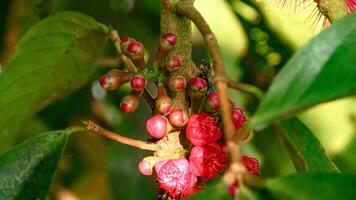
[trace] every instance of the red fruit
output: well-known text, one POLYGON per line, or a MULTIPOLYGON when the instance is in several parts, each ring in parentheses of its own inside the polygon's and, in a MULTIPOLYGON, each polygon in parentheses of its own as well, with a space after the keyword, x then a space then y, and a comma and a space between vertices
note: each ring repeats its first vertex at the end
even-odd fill
POLYGON ((196 146, 191 149, 189 158, 190 166, 190 172, 196 176, 200 176, 206 181, 213 178, 218 174, 216 173, 221 173, 225 170, 227 166, 226 164, 228 160, 228 157, 226 153, 221 147, 221 146, 216 143, 211 143, 204 146, 196 146))
POLYGON ((120 106, 120 107, 122 111, 127 113, 129 112, 133 112, 138 108, 139 104, 139 100, 138 96, 129 94, 129 95, 124 96, 121 101, 120 106))
POLYGON ((148 176, 152 175, 152 167, 150 162, 143 159, 138 165, 138 168, 141 174, 148 176))
POLYGON ((184 77, 182 76, 174 76, 169 79, 169 83, 168 84, 171 90, 175 92, 177 92, 184 91, 186 86, 186 81, 184 77))
POLYGON ((191 115, 188 121, 186 131, 186 135, 189 141, 193 144, 197 146, 202 146, 206 144, 212 143, 220 139, 222 135, 222 133, 217 124, 217 118, 213 117, 206 113, 201 113, 197 114, 191 115))
POLYGON ((173 45, 176 43, 176 35, 172 33, 167 33, 163 35, 162 38, 170 44, 173 45))
POLYGON ((236 131, 240 129, 247 121, 247 119, 244 113, 244 110, 239 108, 235 108, 232 112, 232 118, 234 126, 236 131))
POLYGON ((157 175, 157 179, 160 188, 168 192, 169 195, 175 199, 183 198, 197 191, 197 189, 195 186, 197 182, 197 177, 189 172, 189 163, 187 159, 183 158, 179 159, 176 159, 158 162, 154 167, 155 171, 157 175))
POLYGON ((169 120, 172 125, 176 127, 182 127, 186 124, 188 120, 188 116, 187 112, 185 112, 181 109, 175 109, 173 110, 172 110, 169 116, 169 120))
POLYGON ((207 90, 208 85, 206 80, 202 78, 198 77, 195 77, 190 80, 190 86, 191 90, 195 91, 204 92, 207 90))
POLYGON ((141 91, 145 88, 146 84, 146 80, 144 76, 140 74, 137 74, 133 76, 131 80, 131 86, 133 90, 137 91, 141 91))
POLYGON ((166 66, 166 69, 171 72, 172 72, 180 68, 181 66, 181 61, 179 57, 177 56, 172 56, 169 60, 166 66))
POLYGON ((260 168, 259 163, 257 159, 249 156, 241 156, 241 160, 249 173, 252 175, 256 175, 260 173, 260 168))
POLYGON ((170 132, 171 128, 169 123, 167 119, 164 117, 160 115, 155 115, 151 117, 146 121, 146 129, 149 134, 153 137, 159 139, 165 136, 166 134, 170 132))

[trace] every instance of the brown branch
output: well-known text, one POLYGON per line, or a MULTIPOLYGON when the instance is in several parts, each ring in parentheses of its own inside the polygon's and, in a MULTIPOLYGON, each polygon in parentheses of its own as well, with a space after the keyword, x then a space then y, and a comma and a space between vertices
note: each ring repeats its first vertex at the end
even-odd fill
POLYGON ((83 122, 86 126, 86 130, 91 131, 99 135, 101 135, 105 137, 120 143, 124 144, 141 149, 146 150, 152 151, 156 151, 158 147, 155 143, 146 142, 139 140, 134 139, 122 136, 116 133, 114 133, 105 129, 101 128, 100 126, 89 120, 87 121, 83 121, 83 122))
POLYGON ((228 87, 233 89, 248 93, 253 95, 258 98, 257 99, 261 100, 263 98, 264 94, 264 92, 256 86, 244 83, 238 83, 231 80, 228 80, 227 85, 228 83, 228 87))
MULTIPOLYGON (((176 6, 176 11, 177 13, 190 19, 197 27, 203 36, 211 57, 213 61, 215 86, 221 103, 221 112, 223 121, 225 138, 227 141, 232 140, 235 131, 232 120, 231 115, 231 110, 229 109, 227 89, 227 81, 224 69, 224 65, 223 60, 216 38, 214 34, 205 20, 196 8, 192 5, 183 1, 179 1, 176 6)), ((233 163, 234 162, 239 160, 238 156, 234 156, 232 152, 229 152, 233 163)))

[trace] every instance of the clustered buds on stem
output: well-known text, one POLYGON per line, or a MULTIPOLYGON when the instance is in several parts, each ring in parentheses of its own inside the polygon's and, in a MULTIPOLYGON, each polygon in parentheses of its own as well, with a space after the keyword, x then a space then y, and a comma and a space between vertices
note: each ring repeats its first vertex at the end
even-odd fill
MULTIPOLYGON (((146 120, 146 129, 152 140, 156 142, 155 154, 144 158, 138 165, 138 169, 141 174, 149 176, 155 172, 159 186, 175 199, 183 198, 201 189, 198 185, 216 177, 219 173, 223 173, 228 168, 228 155, 224 148, 224 143, 219 125, 221 121, 219 114, 220 103, 218 95, 210 87, 207 80, 202 77, 186 77, 177 73, 182 66, 184 59, 181 55, 171 55, 167 53, 173 49, 177 41, 176 35, 172 33, 165 33, 161 38, 158 52, 152 69, 147 69, 145 62, 145 48, 140 42, 128 37, 122 38, 118 52, 123 52, 123 58, 127 59, 134 67, 128 68, 128 72, 115 69, 111 70, 100 79, 100 85, 107 90, 115 90, 125 83, 129 82, 133 91, 121 99, 120 107, 123 112, 134 112, 140 104, 140 97, 144 95, 144 91, 149 80, 157 84, 158 88, 158 95, 154 103, 154 114, 146 120), (182 94, 185 98, 189 98, 190 105, 182 105, 170 99, 182 94), (161 66, 165 69, 160 72, 156 73, 161 66), (162 66, 162 60, 167 61, 162 66), (170 89, 168 95, 166 89, 170 89), (136 66, 140 67, 138 72, 136 66)), ((233 101, 229 99, 229 103, 232 114, 233 123, 236 131, 242 130, 247 121, 244 111, 236 106, 233 101)), ((258 161, 251 157, 243 156, 241 159, 249 173, 255 175, 259 173, 258 161)), ((229 194, 235 192, 238 184, 236 181, 229 189, 229 194)))

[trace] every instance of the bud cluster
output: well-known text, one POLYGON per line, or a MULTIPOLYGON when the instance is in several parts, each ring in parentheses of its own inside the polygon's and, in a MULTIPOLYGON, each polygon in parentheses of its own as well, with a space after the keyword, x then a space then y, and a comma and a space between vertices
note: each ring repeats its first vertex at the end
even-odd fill
MULTIPOLYGON (((152 141, 156 143, 158 147, 153 156, 145 157, 138 165, 139 172, 145 176, 155 175, 160 188, 166 191, 168 195, 176 199, 185 197, 203 188, 204 182, 214 178, 219 174, 224 172, 228 166, 228 156, 224 148, 224 142, 222 137, 221 118, 219 113, 220 105, 219 98, 206 77, 202 75, 191 77, 186 77, 178 73, 184 63, 184 58, 180 55, 171 55, 177 41, 176 35, 172 33, 167 33, 162 35, 159 45, 159 50, 156 56, 152 69, 147 69, 145 61, 145 48, 140 42, 128 37, 122 38, 120 47, 125 59, 129 60, 136 70, 122 71, 114 68, 100 78, 100 85, 107 90, 114 90, 126 83, 130 82, 132 92, 121 99, 120 107, 123 112, 134 112, 139 106, 141 97, 149 81, 155 83, 158 89, 158 94, 154 101, 154 113, 146 120, 146 130, 152 141), (179 94, 189 99, 189 105, 179 105, 171 100, 179 94), (150 74, 159 73, 158 78, 150 74)), ((246 124, 247 120, 244 111, 236 106, 233 101, 229 101, 234 126, 237 132, 246 124)), ((258 161, 248 157, 241 157, 243 162, 249 172, 254 175, 259 172, 258 161)), ((229 188, 230 193, 237 187, 237 183, 229 188)))

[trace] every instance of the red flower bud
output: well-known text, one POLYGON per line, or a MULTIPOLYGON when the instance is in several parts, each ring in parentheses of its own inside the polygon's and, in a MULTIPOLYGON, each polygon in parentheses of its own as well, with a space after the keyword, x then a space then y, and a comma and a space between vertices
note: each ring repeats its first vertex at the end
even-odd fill
POLYGON ((207 89, 208 85, 206 80, 202 78, 198 77, 195 77, 190 80, 190 88, 192 91, 196 91, 205 93, 207 89))
POLYGON ((176 35, 175 35, 171 33, 167 33, 163 35, 161 40, 160 41, 160 51, 167 52, 173 49, 173 47, 176 42, 176 35))
POLYGON ((144 58, 145 56, 145 49, 143 45, 140 42, 136 41, 131 41, 127 47, 127 51, 123 51, 128 57, 134 61, 136 65, 140 67, 140 69, 144 70, 146 66, 144 58))
POLYGON ((191 149, 189 158, 190 166, 190 172, 196 176, 200 176, 206 181, 213 178, 218 174, 216 173, 221 173, 227 168, 226 164, 228 160, 228 157, 225 151, 216 143, 211 143, 201 147, 200 146, 196 146, 191 149))
POLYGON ((180 159, 176 159, 158 162, 154 167, 155 171, 157 175, 157 179, 160 188, 168 192, 169 195, 175 199, 183 198, 193 193, 198 190, 195 186, 197 182, 197 177, 193 175, 189 172, 189 164, 188 159, 182 158, 180 159))
POLYGON ((211 113, 216 112, 220 107, 220 103, 219 98, 216 92, 214 92, 210 93, 207 97, 207 99, 205 105, 205 110, 211 113))
POLYGON ((121 101, 120 106, 120 107, 122 111, 127 113, 130 112, 134 112, 138 107, 140 103, 139 101, 139 97, 136 95, 129 94, 129 95, 124 96, 121 101))
POLYGON ((169 60, 166 66, 166 69, 171 72, 172 72, 180 68, 181 66, 181 62, 180 57, 176 56, 172 56, 169 60))
POLYGON ((188 114, 187 112, 182 110, 183 109, 175 109, 173 110, 172 110, 169 116, 169 120, 172 125, 176 127, 182 127, 187 123, 188 119, 188 114))
POLYGON ((107 90, 113 90, 118 88, 123 84, 129 81, 132 76, 132 74, 128 72, 122 72, 116 69, 115 69, 108 71, 108 74, 102 76, 100 80, 100 86, 107 90))
POLYGON ((249 173, 252 175, 256 175, 260 173, 260 168, 259 163, 257 159, 249 156, 241 156, 241 160, 249 173))
POLYGON ((128 47, 131 42, 136 41, 132 38, 128 37, 125 37, 121 39, 121 45, 120 43, 121 48, 125 55, 126 54, 127 56, 128 52, 128 47))
POLYGON ((238 187, 238 183, 236 180, 228 189, 228 191, 229 195, 234 196, 236 195, 236 191, 238 187))
POLYGON ((175 35, 172 33, 167 33, 163 35, 162 38, 166 41, 172 45, 174 45, 176 42, 176 35, 175 35))
POLYGON ((138 168, 141 174, 148 176, 152 175, 152 170, 153 166, 150 165, 152 164, 148 161, 144 159, 138 164, 138 168))
POLYGON ((184 91, 186 86, 186 81, 184 77, 182 76, 174 76, 170 78, 168 84, 171 90, 175 92, 177 92, 184 91))
POLYGON ((217 119, 205 113, 201 113, 197 114, 191 115, 188 121, 186 131, 186 135, 189 141, 193 144, 197 146, 202 146, 206 144, 212 143, 220 139, 222 135, 221 131, 217 125, 217 119))
POLYGON ((131 80, 131 85, 132 89, 136 91, 140 91, 144 90, 144 89, 146 85, 146 80, 144 76, 140 74, 137 74, 133 76, 131 80))
POLYGON ((149 134, 153 137, 159 139, 163 137, 170 132, 171 128, 171 127, 167 119, 164 117, 160 115, 155 115, 151 117, 146 121, 146 129, 149 134))
POLYGON ((235 108, 232 112, 232 118, 235 129, 235 130, 239 130, 247 121, 247 119, 244 113, 244 110, 239 108, 235 108))
POLYGON ((161 114, 165 115, 169 113, 170 113, 172 106, 172 100, 167 96, 162 96, 164 97, 159 97, 156 101, 156 108, 161 114))

